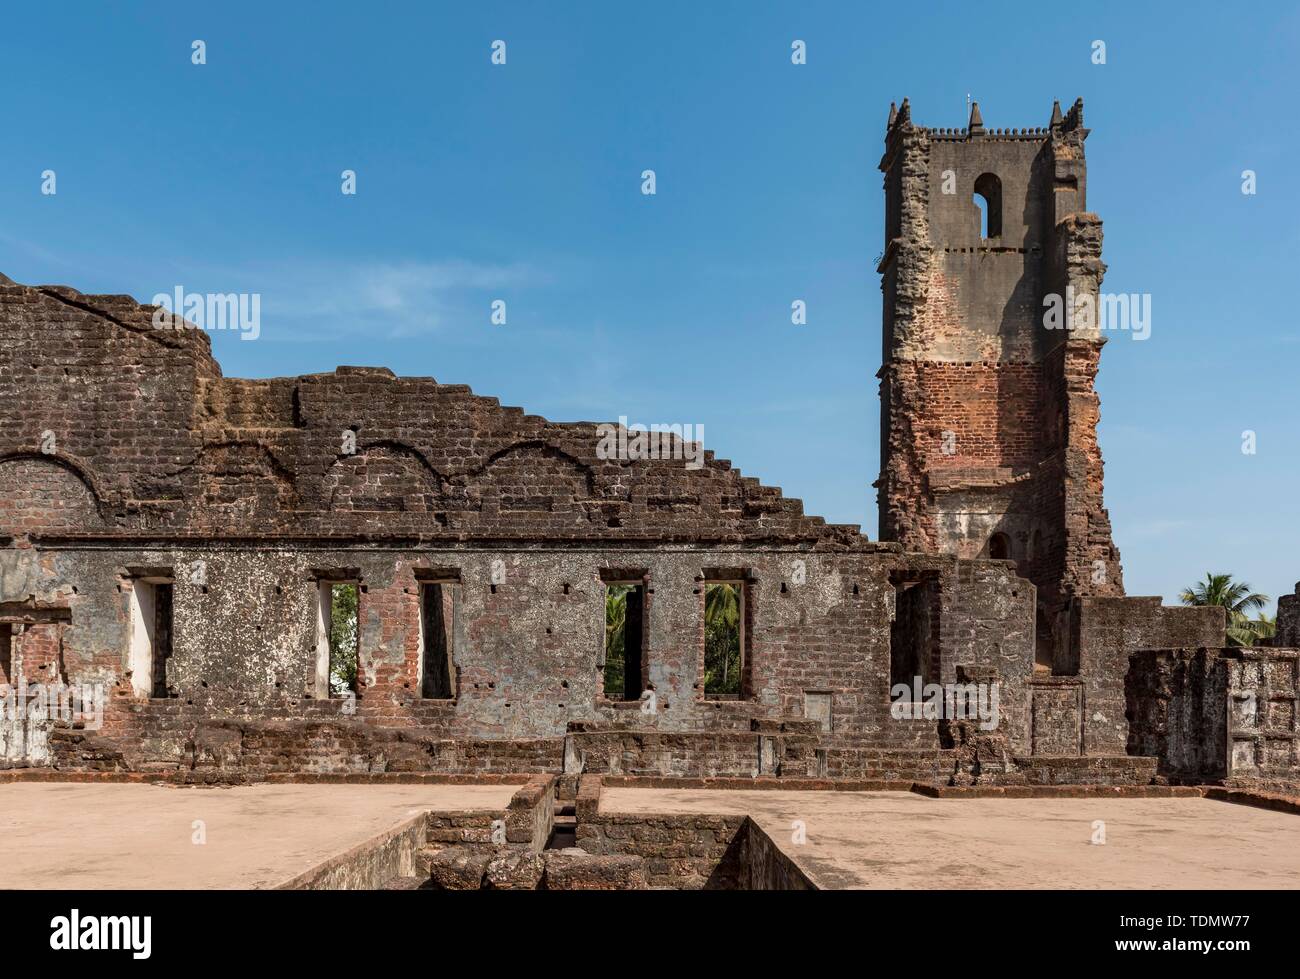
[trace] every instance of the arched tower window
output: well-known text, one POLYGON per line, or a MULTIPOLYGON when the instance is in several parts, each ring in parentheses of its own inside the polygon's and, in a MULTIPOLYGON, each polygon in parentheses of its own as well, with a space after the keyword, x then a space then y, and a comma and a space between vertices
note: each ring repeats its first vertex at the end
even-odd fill
POLYGON ((1000 178, 991 173, 984 173, 977 178, 974 185, 974 202, 981 212, 981 239, 1000 238, 1002 231, 1002 191, 1000 178))
POLYGON ((1008 537, 1002 533, 996 533, 989 539, 988 546, 988 558, 995 560, 1005 560, 1010 558, 1010 542, 1008 537))

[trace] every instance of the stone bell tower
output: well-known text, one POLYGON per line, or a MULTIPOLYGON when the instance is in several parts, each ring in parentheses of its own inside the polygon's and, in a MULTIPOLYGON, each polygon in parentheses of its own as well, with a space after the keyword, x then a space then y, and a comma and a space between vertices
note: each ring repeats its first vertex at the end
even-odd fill
POLYGON ((923 552, 1010 559, 1038 589, 1040 666, 1050 666, 1072 596, 1123 595, 1120 561, 1102 499, 1103 467, 1096 431, 1100 411, 1094 383, 1104 339, 1094 318, 1060 328, 1044 314, 1089 296, 1095 305, 1104 271, 1101 221, 1087 210, 1082 99, 1063 114, 1056 103, 1046 129, 986 129, 976 102, 966 129, 931 129, 914 125, 907 99, 890 115, 882 161, 886 206, 885 248, 878 267, 883 295, 883 353, 880 380, 882 438, 878 495, 880 537, 923 552))

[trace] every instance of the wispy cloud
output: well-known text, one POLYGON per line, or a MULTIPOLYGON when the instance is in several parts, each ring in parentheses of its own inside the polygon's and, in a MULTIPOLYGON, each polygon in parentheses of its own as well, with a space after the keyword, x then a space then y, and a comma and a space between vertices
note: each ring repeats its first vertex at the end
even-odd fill
MULTIPOLYGON (((476 327, 488 323, 493 299, 510 300, 512 290, 545 286, 552 280, 549 274, 527 262, 496 264, 456 259, 442 260, 284 262, 267 265, 218 267, 177 265, 169 275, 178 281, 160 281, 153 292, 169 293, 179 284, 189 293, 260 293, 265 336, 281 341, 303 342, 362 333, 384 339, 411 337, 452 329, 476 327)), ((147 302, 154 293, 140 298, 147 302)))
POLYGON ((492 298, 508 299, 507 290, 545 284, 549 277, 529 264, 493 265, 461 260, 314 266, 289 269, 276 283, 268 285, 264 293, 266 317, 280 316, 297 325, 310 325, 331 332, 354 332, 359 327, 373 329, 390 338, 415 336, 461 325, 471 307, 475 316, 486 322, 492 298))

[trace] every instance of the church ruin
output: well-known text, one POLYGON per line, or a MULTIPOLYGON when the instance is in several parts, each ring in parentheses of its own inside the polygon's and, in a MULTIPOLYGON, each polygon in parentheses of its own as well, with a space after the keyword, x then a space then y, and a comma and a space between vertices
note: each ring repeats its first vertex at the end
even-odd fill
MULTIPOLYGON (((1097 330, 1045 330, 1042 303, 1049 294, 1096 295, 1102 282, 1101 221, 1087 210, 1082 102, 1036 129, 986 130, 976 105, 966 130, 918 127, 906 100, 890 116, 882 162, 886 207, 879 500, 881 541, 804 513, 802 504, 706 452, 697 467, 680 451, 633 459, 601 451, 600 424, 551 422, 460 386, 365 366, 261 381, 224 377, 205 333, 132 298, 0 281, 0 677, 10 700, 0 732, 0 765, 20 769, 151 774, 181 780, 254 780, 272 775, 516 774, 911 781, 931 785, 1148 784, 1157 779, 1288 781, 1297 773, 1296 649, 1225 650, 1223 610, 1162 606, 1158 598, 1127 597, 1103 499, 1095 379, 1105 338, 1097 330), (721 585, 736 603, 737 669, 727 690, 711 684, 705 661, 705 601, 721 585), (341 684, 330 637, 339 596, 355 602, 355 664, 341 684), (607 597, 614 588, 625 605, 620 684, 606 682, 607 597), (66 705, 30 691, 74 690, 66 705)), ((1279 618, 1279 639, 1297 646, 1293 600, 1279 618)))

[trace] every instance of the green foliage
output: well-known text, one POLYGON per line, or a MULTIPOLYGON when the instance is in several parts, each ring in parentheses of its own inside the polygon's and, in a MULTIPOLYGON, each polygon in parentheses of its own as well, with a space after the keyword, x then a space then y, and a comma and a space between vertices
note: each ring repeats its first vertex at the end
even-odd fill
POLYGON ((740 619, 741 611, 740 585, 722 583, 705 585, 705 694, 730 695, 740 693, 741 677, 740 619))
POLYGON ((357 674, 358 627, 358 587, 354 584, 332 585, 331 600, 330 658, 330 686, 332 695, 339 695, 348 690, 355 690, 357 674))
POLYGON ((1253 632, 1257 640, 1272 639, 1276 633, 1276 616, 1270 616, 1262 612, 1250 623, 1253 632))
POLYGON ((625 636, 627 596, 634 586, 628 585, 608 585, 605 594, 606 622, 605 631, 605 659, 604 688, 605 696, 610 699, 622 699, 624 694, 625 670, 625 636))
POLYGON ((1186 606, 1222 606, 1227 612, 1226 640, 1230 646, 1252 646, 1275 633, 1275 620, 1261 612, 1255 620, 1249 617, 1249 612, 1262 610, 1269 600, 1268 596, 1253 592, 1247 583, 1234 581, 1231 574, 1207 574, 1205 580, 1185 589, 1179 597, 1186 606))

